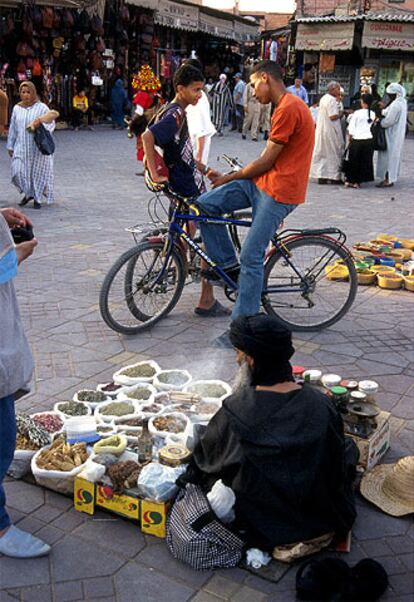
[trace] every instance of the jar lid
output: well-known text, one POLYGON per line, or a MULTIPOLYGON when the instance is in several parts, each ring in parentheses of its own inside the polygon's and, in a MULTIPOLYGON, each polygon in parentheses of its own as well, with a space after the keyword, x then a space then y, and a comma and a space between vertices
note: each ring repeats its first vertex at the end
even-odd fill
POLYGON ((345 387, 350 390, 352 389, 356 389, 358 386, 358 382, 354 380, 345 380, 347 379, 343 380, 340 383, 341 386, 345 387))
POLYGON ((363 401, 365 400, 367 396, 366 393, 365 393, 361 391, 352 391, 350 394, 351 399, 352 399, 355 401, 363 401))
POLYGON ((292 371, 293 375, 298 376, 302 375, 305 370, 304 366, 294 365, 292 367, 292 371))
POLYGON ((191 454, 190 450, 183 445, 178 443, 169 444, 159 450, 159 458, 160 462, 167 464, 180 464, 189 461, 191 454))
POLYGON ((347 387, 339 386, 335 386, 331 388, 331 392, 335 395, 343 395, 347 393, 348 392, 346 388, 347 387))

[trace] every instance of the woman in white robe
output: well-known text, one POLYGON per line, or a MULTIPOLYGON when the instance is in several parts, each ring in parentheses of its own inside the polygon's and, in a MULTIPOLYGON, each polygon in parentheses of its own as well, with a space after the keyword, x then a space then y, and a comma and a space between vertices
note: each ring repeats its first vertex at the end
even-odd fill
POLYGON ((11 170, 12 182, 24 196, 19 204, 23 206, 33 199, 35 209, 40 209, 43 196, 46 196, 47 203, 52 203, 54 199, 53 192, 54 177, 53 170, 53 155, 43 155, 35 144, 33 132, 41 124, 51 132, 55 129, 55 119, 59 116, 58 112, 49 109, 46 104, 42 103, 37 96, 36 88, 32 82, 26 81, 21 84, 19 91, 21 100, 13 109, 9 129, 7 144, 7 149, 11 158, 11 170))
POLYGON ((310 174, 310 177, 317 178, 320 184, 324 184, 328 181, 335 183, 341 180, 341 169, 344 150, 344 138, 341 123, 341 113, 338 104, 338 100, 340 93, 340 85, 336 82, 330 82, 327 87, 328 93, 323 96, 319 103, 319 109, 315 135, 315 144, 310 174))
POLYGON ((385 151, 378 151, 378 157, 376 174, 382 181, 375 186, 382 188, 385 187, 391 187, 398 178, 405 136, 407 119, 407 102, 405 99, 405 89, 399 83, 392 83, 386 88, 386 92, 393 100, 382 112, 381 126, 385 129, 385 133, 387 148, 385 151))

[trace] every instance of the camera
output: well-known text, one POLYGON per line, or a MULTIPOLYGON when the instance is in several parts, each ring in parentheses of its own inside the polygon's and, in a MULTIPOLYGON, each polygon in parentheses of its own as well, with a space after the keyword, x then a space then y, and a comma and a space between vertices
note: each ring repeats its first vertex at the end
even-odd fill
POLYGON ((31 225, 27 224, 29 225, 23 226, 17 226, 11 229, 10 231, 14 240, 15 244, 19 244, 23 242, 32 240, 34 237, 33 229, 31 225))

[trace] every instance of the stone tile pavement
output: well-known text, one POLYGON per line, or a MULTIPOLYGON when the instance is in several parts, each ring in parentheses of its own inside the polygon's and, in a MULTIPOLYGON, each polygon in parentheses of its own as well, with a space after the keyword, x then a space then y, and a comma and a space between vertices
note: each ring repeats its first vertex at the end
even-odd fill
MULTIPOLYGON (((40 243, 33 258, 24 263, 16 283, 22 313, 36 362, 33 392, 17 404, 20 411, 48 409, 57 401, 69 399, 77 389, 105 381, 126 362, 152 357, 165 367, 188 367, 194 375, 230 378, 235 369, 232 351, 212 347, 213 340, 227 327, 226 319, 204 320, 191 313, 197 299, 197 285, 189 286, 173 313, 159 325, 137 337, 123 337, 109 330, 99 316, 97 304, 101 281, 113 261, 134 242, 123 228, 146 220, 147 193, 141 179, 134 175, 136 168, 134 145, 124 134, 103 128, 93 132, 57 132, 56 173, 56 204, 36 212, 27 207, 40 243)), ((197 573, 172 559, 162 541, 141 534, 131 523, 99 511, 93 518, 75 512, 69 499, 24 482, 9 480, 6 485, 9 506, 15 522, 54 545, 50 558, 22 561, 0 557, 0 601, 58 602, 87 600, 92 601, 217 602, 221 600, 270 602, 294 600, 295 567, 288 570, 275 563, 272 572, 279 581, 274 583, 241 569, 197 573)), ((390 462, 413 451, 414 430, 413 299, 407 291, 389 293, 374 288, 360 288, 353 308, 342 321, 321 333, 301 334, 295 337, 295 362, 352 377, 374 377, 380 384, 379 405, 392 413, 392 448, 385 459, 390 462)), ((413 237, 412 221, 409 217, 412 200, 414 142, 411 138, 406 143, 401 179, 392 190, 379 190, 370 185, 356 191, 334 186, 310 185, 307 203, 289 216, 289 227, 339 226, 348 234, 350 242, 372 239, 378 231, 413 237)), ((367 556, 381 560, 390 575, 390 587, 384 600, 404 602, 412 601, 414 532, 411 520, 386 516, 358 496, 358 517, 354 529, 351 553, 343 557, 352 564, 367 556)), ((262 145, 229 134, 213 142, 211 165, 220 153, 235 154, 245 162, 257 155, 262 145)), ((0 206, 16 205, 20 197, 10 185, 5 145, 0 143, 0 206)))

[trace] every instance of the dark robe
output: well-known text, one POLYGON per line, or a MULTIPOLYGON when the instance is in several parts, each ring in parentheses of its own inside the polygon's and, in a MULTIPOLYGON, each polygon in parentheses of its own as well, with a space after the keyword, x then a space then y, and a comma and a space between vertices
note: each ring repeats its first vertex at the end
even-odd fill
POLYGON ((224 401, 222 408, 211 421, 195 447, 192 462, 187 472, 187 480, 200 483, 207 491, 219 477, 236 493, 236 526, 246 531, 246 541, 270 549, 277 545, 304 541, 331 532, 346 533, 352 525, 356 516, 352 487, 358 453, 353 442, 345 441, 341 416, 327 396, 305 384, 303 389, 284 394, 246 388, 243 392, 231 396, 224 401))

